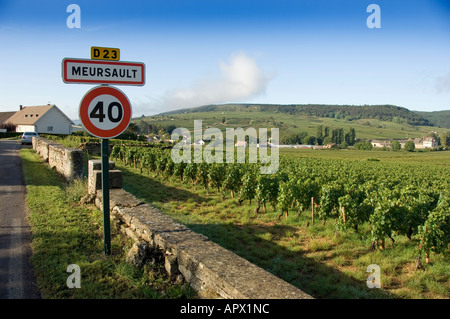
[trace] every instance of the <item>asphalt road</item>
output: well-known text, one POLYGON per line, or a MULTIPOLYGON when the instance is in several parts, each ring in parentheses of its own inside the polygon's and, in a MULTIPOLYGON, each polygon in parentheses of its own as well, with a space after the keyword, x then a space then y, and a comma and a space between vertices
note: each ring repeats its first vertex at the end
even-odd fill
POLYGON ((25 203, 26 191, 22 169, 22 161, 19 154, 21 148, 30 146, 21 146, 20 141, 6 140, 0 140, 0 299, 36 299, 41 297, 35 286, 35 279, 33 273, 33 269, 29 261, 31 254, 30 244, 31 238, 31 233, 29 224, 27 218, 27 212, 25 203))

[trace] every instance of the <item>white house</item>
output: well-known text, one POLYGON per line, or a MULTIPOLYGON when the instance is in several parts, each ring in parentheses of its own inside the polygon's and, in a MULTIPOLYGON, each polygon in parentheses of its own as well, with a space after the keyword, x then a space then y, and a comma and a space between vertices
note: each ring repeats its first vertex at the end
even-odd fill
POLYGON ((271 146, 272 145, 268 142, 265 142, 257 144, 258 149, 259 147, 264 148, 270 148, 271 146))
POLYGON ((431 137, 426 137, 428 138, 424 138, 422 143, 424 148, 433 148, 438 146, 438 141, 431 137))
POLYGON ((392 143, 391 141, 384 141, 376 140, 372 140, 371 142, 374 148, 375 147, 391 147, 392 143))
POLYGON ((16 126, 16 132, 27 132, 32 131, 40 133, 57 134, 71 134, 74 123, 55 105, 48 105, 24 107, 20 106, 20 110, 8 119, 8 122, 16 126))
POLYGON ((201 146, 205 145, 205 142, 203 140, 196 140, 198 141, 194 142, 194 145, 203 145, 201 146))

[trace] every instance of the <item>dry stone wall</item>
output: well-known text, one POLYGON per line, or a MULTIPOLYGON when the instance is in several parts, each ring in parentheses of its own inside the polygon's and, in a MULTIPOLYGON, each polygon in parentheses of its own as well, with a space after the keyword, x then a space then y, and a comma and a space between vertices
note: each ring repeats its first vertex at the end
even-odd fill
MULTIPOLYGON (((98 190, 102 189, 102 178, 101 174, 102 174, 101 168, 102 162, 101 160, 89 160, 88 165, 88 194, 94 194, 98 190)), ((116 188, 122 188, 122 172, 119 170, 115 170, 115 164, 113 161, 109 161, 108 175, 109 175, 109 189, 116 188)))
POLYGON ((50 167, 54 168, 69 181, 77 178, 81 178, 83 173, 83 154, 81 150, 77 149, 66 148, 62 145, 52 141, 39 137, 33 137, 32 145, 34 150, 48 163, 50 167))
MULTIPOLYGON (((194 232, 184 225, 176 222, 170 217, 153 207, 139 200, 122 189, 111 189, 110 194, 110 200, 111 214, 117 226, 121 231, 134 240, 134 244, 128 255, 129 260, 138 266, 159 259, 164 259, 165 268, 169 275, 181 280, 187 281, 198 293, 201 298, 252 299, 311 299, 311 296, 290 284, 209 240, 206 236, 194 232)), ((95 201, 96 205, 100 208, 102 207, 102 191, 97 191, 95 201)))

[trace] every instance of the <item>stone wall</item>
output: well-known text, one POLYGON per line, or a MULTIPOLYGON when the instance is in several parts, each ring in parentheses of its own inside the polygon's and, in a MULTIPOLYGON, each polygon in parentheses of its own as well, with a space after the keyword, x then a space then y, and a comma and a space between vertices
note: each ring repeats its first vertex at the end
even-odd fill
MULTIPOLYGON (((90 155, 102 156, 101 155, 101 143, 91 142, 85 142, 81 144, 77 147, 77 148, 82 150, 90 155)), ((109 143, 109 155, 111 152, 113 147, 112 143, 109 143)))
MULTIPOLYGON (((102 189, 102 169, 101 171, 102 161, 100 160, 89 160, 88 165, 88 194, 95 194, 96 191, 102 189)), ((122 172, 119 170, 115 170, 115 164, 113 161, 109 161, 108 176, 109 174, 109 188, 111 189, 118 188, 122 188, 122 172)))
POLYGON ((55 169, 69 181, 77 178, 81 178, 83 173, 83 155, 82 150, 66 148, 62 145, 50 140, 45 139, 41 137, 33 137, 32 145, 34 150, 41 156, 44 161, 48 162, 49 166, 55 169))
MULTIPOLYGON (((201 298, 252 299, 309 299, 313 297, 237 255, 212 242, 205 236, 194 232, 187 227, 178 223, 157 209, 139 200, 132 195, 121 189, 111 189, 110 194, 110 200, 111 216, 115 224, 121 231, 134 240, 134 244, 128 255, 129 260, 138 266, 148 262, 153 262, 158 258, 164 260, 165 268, 169 275, 179 280, 185 280, 195 289, 201 298)), ((96 191, 95 204, 102 209, 102 191, 96 191)))
POLYGON ((35 151, 40 155, 43 160, 43 161, 48 162, 48 158, 49 146, 51 144, 57 144, 57 143, 47 139, 40 137, 39 138, 33 137, 32 140, 32 146, 35 151))

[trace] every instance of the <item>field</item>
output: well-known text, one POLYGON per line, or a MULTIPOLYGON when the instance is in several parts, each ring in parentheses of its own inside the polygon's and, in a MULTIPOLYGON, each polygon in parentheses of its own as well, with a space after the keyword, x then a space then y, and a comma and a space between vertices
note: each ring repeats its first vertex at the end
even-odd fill
POLYGON ((304 115, 300 116, 292 116, 287 113, 259 112, 252 115, 252 112, 230 111, 227 112, 200 112, 180 114, 162 115, 133 119, 133 123, 138 124, 143 120, 151 124, 159 125, 165 127, 172 125, 193 130, 193 126, 194 120, 202 120, 204 129, 208 127, 215 127, 221 129, 236 127, 248 128, 246 127, 265 128, 278 127, 280 132, 280 140, 285 136, 302 132, 306 132, 310 135, 316 135, 318 125, 333 128, 342 128, 346 131, 350 128, 355 128, 358 138, 363 139, 405 139, 426 136, 433 132, 445 132, 449 129, 426 126, 416 126, 372 119, 363 119, 351 120, 331 118, 322 118, 304 115))
POLYGON ((342 150, 318 150, 304 149, 300 150, 292 149, 281 149, 279 153, 294 157, 306 158, 339 159, 352 161, 369 160, 378 160, 383 163, 399 163, 423 166, 423 165, 450 166, 450 151, 425 151, 405 152, 407 151, 394 152, 389 150, 375 149, 369 151, 365 150, 352 150, 348 149, 342 150))
MULTIPOLYGON (((169 152, 154 148, 145 148, 134 145, 122 146, 116 141, 111 158, 123 172, 125 189, 196 231, 298 287, 317 298, 449 298, 450 253, 447 248, 448 240, 448 202, 445 191, 449 189, 450 152, 411 152, 340 150, 280 150, 280 160, 276 196, 265 200, 260 188, 253 196, 250 185, 261 185, 260 178, 252 183, 248 172, 249 164, 242 164, 233 184, 222 180, 220 185, 214 180, 213 165, 198 166, 195 174, 189 173, 192 168, 183 167, 184 175, 180 176, 180 167, 171 162, 169 152), (369 289, 366 282, 369 275, 367 268, 371 265, 379 265, 381 273, 381 289, 369 289), (430 231, 430 224, 447 231, 442 234, 430 231), (301 186, 303 191, 294 194, 290 191, 301 186), (311 195, 313 191, 316 205, 311 206, 311 195), (315 211, 315 223, 312 219, 312 206, 315 211), (340 189, 340 196, 331 196, 340 189), (318 187, 307 190, 306 185, 318 187), (439 223, 435 219, 444 218, 439 223)), ((223 165, 219 171, 228 172, 233 165, 223 165)))

